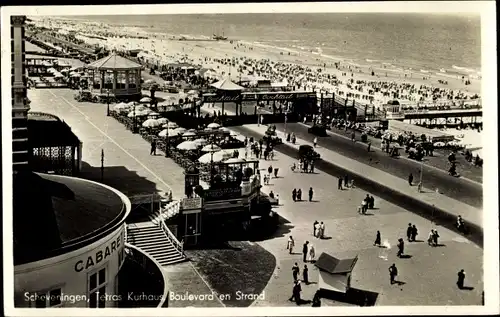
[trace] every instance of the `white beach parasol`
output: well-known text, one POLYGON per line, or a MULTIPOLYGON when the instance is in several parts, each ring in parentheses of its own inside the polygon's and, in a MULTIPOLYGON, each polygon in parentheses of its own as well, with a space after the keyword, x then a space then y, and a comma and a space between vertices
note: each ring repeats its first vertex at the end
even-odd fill
POLYGON ((191 90, 186 93, 189 95, 195 95, 199 93, 195 90, 191 90))
POLYGON ((169 122, 167 118, 160 118, 156 120, 162 125, 167 124, 169 122))
POLYGON ((136 112, 132 111, 128 114, 128 117, 132 117, 131 118, 139 116, 145 116, 149 113, 145 111, 136 111, 138 110, 134 111, 136 112))
POLYGON ((208 124, 207 128, 210 129, 216 129, 220 128, 220 125, 216 123, 212 123, 208 124))
POLYGON ((80 77, 82 76, 78 73, 73 73, 75 72, 71 73, 70 72, 70 77, 80 77))
POLYGON ((220 162, 224 159, 223 152, 216 152, 214 153, 207 153, 203 155, 198 159, 199 163, 206 164, 210 163, 211 162, 220 162))
POLYGON ((180 150, 185 150, 189 151, 191 150, 195 150, 199 147, 198 144, 192 141, 185 141, 181 143, 180 143, 176 148, 180 150))
POLYGON ((168 122, 161 127, 165 128, 174 129, 178 127, 178 125, 174 122, 170 121, 168 122))
POLYGON ((64 75, 58 72, 56 73, 54 73, 54 77, 56 78, 60 78, 64 77, 64 75))
POLYGON ((143 103, 147 103, 151 102, 151 98, 149 97, 144 97, 140 99, 140 102, 143 103))
POLYGON ((225 159, 225 163, 242 163, 246 162, 246 160, 242 158, 230 158, 226 160, 225 159))
POLYGON ((161 131, 158 135, 159 137, 163 137, 163 138, 167 136, 168 135, 170 137, 174 137, 180 135, 174 131, 176 130, 165 129, 161 131))
POLYGON ((47 72, 51 73, 55 73, 57 70, 56 69, 51 67, 52 68, 47 69, 47 72))
POLYGON ((196 133, 194 132, 189 131, 185 132, 182 136, 186 137, 191 136, 196 136, 196 133))
POLYGON ((221 151, 221 148, 218 146, 214 144, 207 144, 209 145, 205 145, 202 149, 203 152, 216 152, 221 151))
POLYGON ((130 110, 130 106, 127 104, 123 103, 120 103, 116 104, 113 108, 113 110, 117 111, 121 111, 130 110))
POLYGON ((175 128, 171 131, 174 131, 178 134, 182 134, 186 132, 186 129, 182 127, 176 127, 178 128, 175 128))
POLYGON ((153 119, 148 119, 142 123, 142 126, 148 128, 154 128, 160 126, 160 125, 157 120, 153 119))
POLYGON ((199 138, 193 141, 201 145, 202 146, 206 145, 209 142, 205 139, 203 138, 199 138))
POLYGON ((154 112, 150 112, 148 115, 148 117, 153 118, 151 119, 156 119, 159 115, 160 117, 160 114, 156 112, 152 111, 154 112))

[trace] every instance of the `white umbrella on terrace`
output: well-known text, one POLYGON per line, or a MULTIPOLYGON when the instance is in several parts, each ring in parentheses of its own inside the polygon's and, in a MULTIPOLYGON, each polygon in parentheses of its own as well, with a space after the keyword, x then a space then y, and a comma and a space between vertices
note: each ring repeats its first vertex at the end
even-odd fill
POLYGON ((174 131, 178 134, 182 134, 186 132, 186 129, 181 127, 178 127, 172 130, 174 131))
POLYGON ((178 125, 174 122, 171 121, 167 122, 167 123, 163 125, 163 129, 164 128, 174 129, 178 127, 178 125))
POLYGON ((151 102, 151 98, 149 97, 144 97, 140 99, 140 102, 143 103, 147 103, 151 102))
POLYGON ((220 128, 220 124, 216 123, 209 123, 211 124, 207 125, 207 128, 212 129, 216 129, 220 128))
POLYGON ((70 77, 80 77, 82 76, 78 73, 70 73, 70 77))
MULTIPOLYGON (((150 112, 148 115, 149 118, 154 119, 155 119, 160 116, 160 114, 156 112, 150 112)), ((160 123, 159 125, 161 125, 160 123)))
POLYGON ((205 139, 203 138, 199 138, 193 141, 201 145, 202 146, 206 145, 209 142, 205 139))
POLYGON ((194 150, 198 149, 198 144, 192 141, 185 141, 181 143, 176 147, 176 148, 180 150, 194 150))
POLYGON ((51 73, 55 73, 57 70, 54 68, 49 68, 48 70, 47 68, 47 72, 51 73))
POLYGON ((128 105, 124 103, 119 103, 117 104, 113 107, 114 112, 115 111, 126 111, 130 110, 131 107, 128 105))
POLYGON ((185 132, 182 136, 186 137, 189 136, 196 136, 196 133, 194 132, 189 131, 185 132))
POLYGON ((230 158, 226 160, 225 159, 225 163, 242 163, 246 162, 246 160, 242 158, 230 158))
POLYGON ((134 117, 143 116, 147 116, 148 112, 144 111, 136 111, 138 110, 134 111, 136 112, 132 111, 128 114, 128 117, 132 118, 134 117))
POLYGON ((169 122, 167 118, 160 118, 156 120, 162 125, 164 125, 168 123, 169 122))
POLYGON ((157 120, 153 119, 148 119, 142 123, 142 126, 148 128, 154 128, 160 126, 160 125, 157 120))
POLYGON ((198 159, 199 163, 206 164, 210 163, 211 162, 220 162, 224 159, 223 152, 216 152, 214 153, 207 153, 203 155, 198 159))
POLYGON ((209 145, 205 145, 202 149, 203 152, 216 152, 221 151, 221 148, 218 146, 214 144, 207 144, 209 145))
POLYGON ((159 137, 163 137, 163 138, 167 136, 168 134, 168 137, 174 137, 179 135, 180 134, 174 131, 176 130, 164 129, 158 135, 159 137))

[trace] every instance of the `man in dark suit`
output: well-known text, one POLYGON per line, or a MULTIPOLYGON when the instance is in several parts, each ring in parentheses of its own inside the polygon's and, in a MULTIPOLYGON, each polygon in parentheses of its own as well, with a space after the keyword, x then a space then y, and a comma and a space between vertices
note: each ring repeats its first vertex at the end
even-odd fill
POLYGON ((457 285, 459 289, 463 289, 464 287, 465 273, 463 269, 462 270, 458 272, 458 276, 457 285))
POLYGON ((307 255, 308 253, 308 247, 309 241, 306 241, 303 246, 303 262, 306 262, 307 255))

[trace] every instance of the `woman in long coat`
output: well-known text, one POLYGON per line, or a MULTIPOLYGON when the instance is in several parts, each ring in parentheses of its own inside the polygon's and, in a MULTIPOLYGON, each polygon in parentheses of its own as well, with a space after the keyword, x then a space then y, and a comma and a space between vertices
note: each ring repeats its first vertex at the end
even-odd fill
POLYGON ((308 260, 309 262, 313 262, 315 259, 315 249, 313 245, 314 244, 310 244, 309 246, 309 250, 307 251, 309 251, 308 260))

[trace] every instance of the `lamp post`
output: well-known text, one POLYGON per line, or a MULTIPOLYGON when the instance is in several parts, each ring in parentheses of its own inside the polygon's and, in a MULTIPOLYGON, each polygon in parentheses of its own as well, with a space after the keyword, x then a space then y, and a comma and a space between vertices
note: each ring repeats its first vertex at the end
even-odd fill
POLYGON ((423 168, 424 158, 422 158, 420 166, 420 178, 417 189, 418 189, 418 192, 421 192, 422 190, 422 186, 423 186, 422 182, 423 178, 423 168))
POLYGON ((136 133, 136 105, 134 101, 133 106, 133 123, 132 132, 135 133, 136 133))
POLYGON ((107 116, 110 116, 110 103, 109 92, 109 88, 107 91, 107 116))
POLYGON ((104 167, 104 151, 102 148, 101 153, 101 168, 100 166, 101 174, 101 182, 103 181, 104 167))
POLYGON ((284 133, 286 137, 287 129, 287 116, 288 110, 286 110, 284 117, 284 133))
POLYGON ((213 181, 213 152, 214 154, 213 147, 213 142, 211 145, 211 149, 210 154, 211 152, 210 170, 210 187, 212 187, 213 181))
POLYGON ((168 157, 169 155, 169 128, 168 123, 169 123, 167 120, 167 125, 166 130, 167 132, 165 138, 165 157, 168 157))

